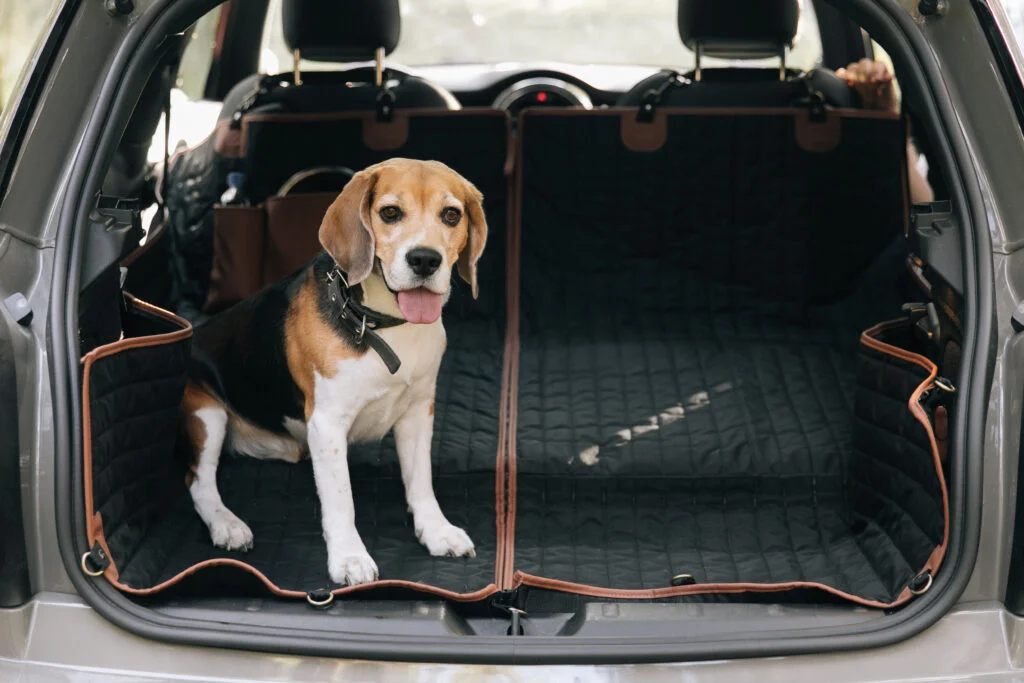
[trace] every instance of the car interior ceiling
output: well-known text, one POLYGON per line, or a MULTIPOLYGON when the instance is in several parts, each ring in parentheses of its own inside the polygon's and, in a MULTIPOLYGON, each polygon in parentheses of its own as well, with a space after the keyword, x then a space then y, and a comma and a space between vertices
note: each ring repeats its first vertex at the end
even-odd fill
MULTIPOLYGON (((946 442, 959 362, 961 285, 952 269, 928 262, 921 235, 950 212, 941 169, 931 163, 927 176, 938 202, 910 205, 906 136, 930 160, 926 129, 913 115, 913 84, 904 84, 901 114, 872 111, 834 69, 871 54, 862 30, 826 2, 814 2, 825 66, 810 70, 734 66, 654 73, 623 92, 600 91, 575 76, 538 69, 496 80, 478 92, 454 90, 386 65, 380 84, 374 67, 266 75, 255 70, 267 1, 224 4, 219 44, 204 91, 223 104, 214 131, 197 147, 172 150, 165 165, 145 162, 190 33, 171 38, 143 93, 105 181, 98 212, 127 235, 124 248, 82 280, 80 335, 83 356, 90 565, 138 600, 247 596, 329 600, 443 598, 457 603, 557 610, 572 600, 762 601, 898 608, 926 592, 943 560, 949 534, 946 442), (320 218, 353 171, 392 157, 440 159, 483 191, 490 236, 480 268, 480 297, 457 285, 443 315, 449 341, 437 386, 433 465, 440 507, 477 542, 475 558, 433 558, 419 545, 409 520, 392 437, 348 452, 358 527, 383 581, 350 588, 330 582, 311 466, 227 456, 221 461, 220 486, 225 503, 250 525, 257 543, 248 553, 216 549, 192 505, 175 443, 189 339, 181 333, 296 270, 317 253, 320 218), (489 106, 514 81, 549 75, 586 90, 595 106, 489 106), (230 173, 244 173, 247 206, 221 205, 230 173), (139 210, 159 206, 143 242, 139 210)), ((398 45, 398 0, 331 4, 285 0, 285 39, 304 59, 333 63, 371 62, 398 45)), ((735 60, 775 58, 794 38, 797 0, 765 0, 737 14, 732 2, 679 0, 679 39, 705 57, 735 60)))

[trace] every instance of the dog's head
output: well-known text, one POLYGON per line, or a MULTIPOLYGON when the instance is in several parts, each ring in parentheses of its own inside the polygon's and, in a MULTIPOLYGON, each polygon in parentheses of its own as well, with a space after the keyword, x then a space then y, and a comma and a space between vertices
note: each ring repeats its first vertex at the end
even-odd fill
POLYGON ((369 276, 378 262, 386 285, 395 294, 404 317, 411 322, 429 323, 437 319, 449 293, 452 268, 457 265, 460 276, 469 283, 474 297, 478 294, 477 263, 484 249, 487 233, 480 192, 459 174, 439 162, 392 159, 367 168, 353 176, 327 211, 319 232, 320 242, 348 276, 350 284, 357 284, 369 276))

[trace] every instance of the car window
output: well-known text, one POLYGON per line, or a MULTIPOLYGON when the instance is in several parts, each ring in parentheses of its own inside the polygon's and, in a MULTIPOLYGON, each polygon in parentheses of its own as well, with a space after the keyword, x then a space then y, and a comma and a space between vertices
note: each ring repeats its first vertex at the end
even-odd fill
POLYGON ((175 86, 192 100, 197 100, 203 97, 207 80, 216 50, 216 34, 223 5, 220 5, 200 18, 196 23, 188 45, 183 54, 175 86))
POLYGON ((1002 0, 1001 4, 1012 27, 1018 44, 1024 43, 1024 0, 1002 0))
MULTIPOLYGON (((683 46, 678 34, 676 16, 678 0, 647 0, 643 2, 624 2, 620 0, 401 0, 402 29, 401 42, 388 61, 407 66, 429 66, 447 64, 494 64, 508 62, 560 62, 572 64, 627 65, 688 69, 694 65, 694 55, 683 46)), ((263 73, 278 73, 292 69, 292 57, 284 41, 281 20, 281 0, 271 0, 263 38, 260 66, 263 73)), ((796 40, 787 60, 791 66, 808 69, 821 62, 821 43, 811 1, 802 0, 802 16, 796 40)), ((301 62, 303 70, 332 68, 336 65, 301 62)), ((727 63, 709 58, 704 63, 711 66, 727 63)), ((742 62, 747 65, 759 65, 759 60, 742 62)), ((777 64, 777 60, 766 60, 766 64, 777 64)))
POLYGON ((62 0, 37 0, 30 2, 0 1, 0 120, 14 102, 16 86, 20 75, 27 66, 46 30, 52 23, 53 13, 60 4, 62 0))
MULTIPOLYGON (((206 83, 216 51, 217 31, 223 5, 219 5, 196 21, 190 40, 182 55, 175 84, 170 93, 171 112, 169 137, 171 146, 170 153, 182 147, 195 147, 213 131, 221 107, 220 103, 204 99, 206 83)), ((164 118, 161 116, 148 153, 148 161, 155 163, 162 161, 164 154, 164 118)))

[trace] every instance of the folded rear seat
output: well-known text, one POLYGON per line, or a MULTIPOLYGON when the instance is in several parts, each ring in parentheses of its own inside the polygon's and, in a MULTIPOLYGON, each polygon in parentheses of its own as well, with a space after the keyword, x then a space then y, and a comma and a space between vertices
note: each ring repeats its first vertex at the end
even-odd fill
MULTIPOLYGON (((326 3, 307 0, 285 0, 282 9, 284 37, 289 49, 306 61, 348 64, 376 59, 378 68, 362 66, 340 70, 270 75, 254 74, 234 86, 225 98, 215 132, 197 147, 175 154, 168 165, 168 205, 174 258, 172 271, 177 297, 177 311, 194 323, 281 276, 312 256, 307 231, 297 230, 295 239, 271 241, 268 249, 258 231, 248 240, 242 226, 231 226, 238 235, 215 236, 213 207, 228 187, 227 175, 234 170, 247 174, 245 193, 252 205, 273 198, 286 178, 310 169, 304 166, 295 146, 304 142, 284 133, 288 142, 273 159, 260 159, 270 167, 247 165, 242 128, 247 117, 269 114, 373 114, 385 121, 406 110, 445 112, 459 109, 459 103, 447 90, 416 76, 383 66, 383 56, 396 48, 401 27, 398 0, 351 1, 326 3), (211 301, 210 282, 214 269, 230 282, 219 282, 211 301), (234 249, 216 263, 214 244, 234 249), (251 263, 267 257, 266 273, 260 265, 253 274, 251 263)), ((358 170, 345 145, 361 146, 359 134, 337 140, 329 164, 358 170)), ((375 160, 403 154, 401 141, 383 140, 375 160)), ((290 216, 305 224, 324 206, 323 198, 290 216)), ((318 147, 322 141, 313 139, 308 143, 318 147)))
MULTIPOLYGON (((507 376, 504 366, 506 291, 505 245, 512 149, 509 117, 502 110, 450 110, 451 101, 423 80, 386 70, 383 88, 365 82, 365 68, 336 74, 310 73, 299 87, 280 77, 254 79, 240 87, 254 89, 243 103, 229 95, 225 116, 206 145, 172 159, 169 196, 182 310, 196 323, 305 265, 321 248, 317 237, 321 219, 346 179, 324 175, 314 193, 305 188, 319 171, 343 168, 355 171, 392 157, 441 160, 466 177, 484 193, 490 240, 478 265, 480 298, 474 302, 465 283, 456 280, 445 313, 447 349, 437 383, 433 460, 436 494, 450 521, 468 530, 476 545, 476 558, 434 559, 419 545, 408 515, 393 439, 350 449, 349 460, 360 534, 379 566, 381 581, 355 588, 333 585, 328 577, 318 502, 310 462, 291 464, 240 457, 222 458, 218 474, 223 501, 252 527, 256 546, 248 553, 225 551, 212 546, 207 529, 193 510, 181 467, 174 457, 177 406, 181 399, 192 326, 187 321, 129 297, 123 312, 124 340, 92 350, 84 360, 83 411, 87 431, 85 461, 90 554, 82 566, 96 568, 121 590, 141 597, 171 589, 211 594, 243 594, 263 587, 280 596, 327 600, 334 594, 377 589, 384 592, 423 591, 457 600, 479 600, 494 592, 497 561, 497 486, 505 472, 496 465, 507 376), (214 206, 228 172, 244 172, 248 206, 214 206)), ((293 30, 285 36, 309 58, 349 62, 397 41, 398 1, 327 3, 288 0, 293 30)))
POLYGON ((508 546, 499 587, 531 586, 609 598, 659 598, 699 593, 773 592, 815 588, 874 607, 899 604, 926 588, 944 553, 948 520, 946 492, 933 420, 945 429, 944 409, 919 399, 944 395, 934 384, 937 370, 901 315, 901 239, 907 214, 904 124, 894 114, 832 109, 815 122, 807 109, 706 109, 660 109, 651 123, 638 122, 638 109, 591 111, 526 111, 520 121, 519 203, 512 248, 511 371, 508 546))
POLYGON ((380 571, 381 581, 353 588, 333 585, 327 575, 318 501, 309 460, 294 465, 245 457, 223 457, 219 469, 220 490, 226 504, 251 526, 256 547, 245 554, 213 548, 205 526, 193 510, 183 474, 172 458, 176 409, 183 386, 179 375, 187 358, 187 322, 134 302, 125 316, 131 327, 146 334, 94 350, 85 358, 84 415, 91 434, 85 456, 89 496, 90 544, 110 560, 94 561, 120 589, 143 597, 171 588, 207 593, 252 591, 239 569, 279 596, 329 600, 332 594, 371 590, 427 592, 457 600, 479 600, 496 591, 498 486, 505 476, 496 459, 503 430, 502 406, 507 380, 504 364, 506 293, 505 286, 510 134, 505 112, 483 111, 396 111, 391 122, 378 122, 375 113, 252 113, 240 118, 233 146, 220 141, 222 156, 247 172, 251 196, 268 198, 253 207, 216 207, 214 271, 209 311, 231 304, 229 294, 238 297, 306 263, 320 248, 316 235, 325 209, 337 192, 273 195, 297 170, 342 165, 357 169, 394 156, 441 160, 463 174, 483 192, 489 228, 488 244, 478 265, 480 298, 473 301, 468 286, 456 279, 444 314, 448 345, 437 383, 433 455, 436 494, 450 521, 468 530, 478 549, 475 558, 432 558, 419 544, 408 516, 393 439, 351 448, 348 457, 356 506, 356 524, 380 571), (136 321, 155 317, 162 335, 136 321), (131 386, 147 388, 144 400, 133 399, 131 386))

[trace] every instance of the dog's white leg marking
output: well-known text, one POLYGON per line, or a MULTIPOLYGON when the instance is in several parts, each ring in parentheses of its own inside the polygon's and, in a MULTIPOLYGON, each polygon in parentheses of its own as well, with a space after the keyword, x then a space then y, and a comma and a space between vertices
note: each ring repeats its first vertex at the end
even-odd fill
POLYGON ((339 584, 355 585, 377 580, 378 569, 355 528, 353 496, 347 460, 348 433, 358 406, 340 404, 338 393, 326 385, 330 382, 315 374, 315 406, 307 427, 308 442, 322 513, 322 525, 328 553, 328 569, 331 580, 339 584))
POLYGON ((224 505, 217 487, 216 474, 223 443, 225 438, 228 420, 226 411, 222 408, 207 407, 197 410, 193 413, 193 417, 201 420, 205 428, 206 438, 204 443, 194 445, 200 449, 194 480, 189 489, 197 513, 208 527, 214 545, 229 550, 249 550, 253 544, 253 535, 248 526, 224 505))
POLYGON ((417 537, 433 556, 475 556, 474 544, 466 532, 450 523, 441 510, 432 487, 431 470, 431 446, 433 427, 433 417, 431 413, 432 398, 415 401, 395 423, 394 432, 407 502, 414 519, 414 527, 417 537))

